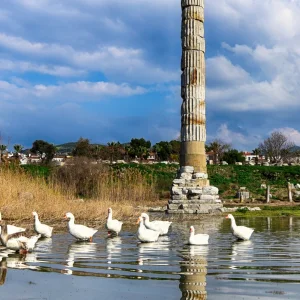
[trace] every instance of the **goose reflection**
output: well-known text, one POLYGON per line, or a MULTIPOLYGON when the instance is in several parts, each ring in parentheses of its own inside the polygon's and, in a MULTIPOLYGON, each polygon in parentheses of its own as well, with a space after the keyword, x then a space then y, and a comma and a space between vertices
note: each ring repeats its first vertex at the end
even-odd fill
POLYGON ((0 286, 3 285, 4 285, 6 279, 7 271, 7 264, 6 259, 5 257, 1 259, 0 266, 0 286))
MULTIPOLYGON (((97 250, 96 245, 96 243, 84 242, 75 242, 69 246, 68 251, 68 257, 66 261, 66 268, 62 272, 62 273, 67 275, 71 275, 75 272, 71 269, 73 268, 76 261, 78 260, 78 261, 82 259, 90 259, 94 258, 97 250)), ((80 271, 76 271, 76 275, 80 275, 80 271)))
POLYGON ((184 260, 180 262, 180 270, 181 268, 180 277, 180 282, 179 287, 182 293, 181 300, 193 300, 200 299, 202 300, 207 299, 206 285, 207 263, 208 246, 196 246, 192 245, 183 249, 181 256, 184 260))
POLYGON ((110 238, 107 238, 106 248, 107 250, 107 263, 110 264, 111 264, 113 259, 118 258, 121 254, 122 247, 121 249, 122 240, 121 237, 117 236, 114 237, 110 238))
POLYGON ((33 263, 37 263, 38 261, 37 254, 33 252, 32 253, 28 253, 24 255, 18 253, 12 252, 14 253, 9 252, 11 253, 7 253, 7 256, 3 256, 1 261, 4 262, 7 268, 16 269, 23 269, 38 270, 39 268, 38 266, 32 265, 30 264, 33 263))
POLYGON ((252 261, 253 253, 253 244, 251 240, 247 240, 249 241, 237 241, 233 243, 232 244, 232 248, 231 261, 236 263, 229 266, 230 269, 239 269, 238 264, 242 263, 242 264, 246 263, 250 263, 252 261))
POLYGON ((51 252, 52 248, 52 238, 42 238, 40 239, 39 239, 35 247, 35 252, 40 252, 47 253, 51 252))
POLYGON ((145 243, 139 243, 138 246, 138 258, 137 263, 138 265, 137 272, 142 273, 143 273, 144 269, 144 266, 160 266, 169 265, 168 260, 170 250, 170 246, 167 242, 170 240, 166 237, 163 237, 163 239, 158 241, 159 242, 145 243))

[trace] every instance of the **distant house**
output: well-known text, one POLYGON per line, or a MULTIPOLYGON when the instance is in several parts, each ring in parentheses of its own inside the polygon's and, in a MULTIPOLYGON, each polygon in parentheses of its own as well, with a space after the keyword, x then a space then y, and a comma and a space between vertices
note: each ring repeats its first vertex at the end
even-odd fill
POLYGON ((258 161, 256 162, 260 163, 265 161, 265 156, 263 155, 257 155, 251 152, 245 151, 242 154, 244 158, 245 156, 245 160, 246 164, 248 162, 253 162, 258 161))
POLYGON ((41 163, 42 161, 42 159, 40 155, 32 154, 30 153, 28 156, 28 163, 35 164, 41 163))
POLYGON ((68 158, 72 158, 71 157, 65 154, 55 154, 55 155, 52 160, 52 164, 53 163, 59 166, 60 166, 64 165, 68 158))
POLYGON ((256 155, 251 152, 244 151, 242 154, 244 158, 245 156, 245 162, 250 161, 255 161, 255 158, 259 157, 259 155, 256 155))
POLYGON ((150 152, 147 158, 147 161, 156 161, 156 153, 154 152, 150 152))
POLYGON ((55 162, 64 162, 66 160, 67 156, 65 155, 61 155, 57 154, 53 157, 52 161, 55 162))
POLYGON ((210 164, 208 165, 214 164, 214 153, 213 151, 209 151, 207 152, 206 153, 206 158, 207 164, 210 164))

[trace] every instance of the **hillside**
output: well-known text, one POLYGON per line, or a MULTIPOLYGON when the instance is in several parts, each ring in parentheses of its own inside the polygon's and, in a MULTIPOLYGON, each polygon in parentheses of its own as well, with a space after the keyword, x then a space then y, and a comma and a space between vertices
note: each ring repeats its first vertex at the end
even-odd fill
MULTIPOLYGON (((74 149, 76 146, 77 142, 67 142, 69 143, 59 144, 61 145, 56 145, 57 151, 57 153, 68 154, 66 153, 71 153, 74 149)), ((92 144, 90 145, 97 146, 95 145, 103 146, 103 144, 92 144)))
POLYGON ((67 153, 71 153, 75 147, 77 142, 67 142, 69 143, 59 144, 61 145, 56 145, 57 151, 59 153, 63 153, 63 154, 67 153))

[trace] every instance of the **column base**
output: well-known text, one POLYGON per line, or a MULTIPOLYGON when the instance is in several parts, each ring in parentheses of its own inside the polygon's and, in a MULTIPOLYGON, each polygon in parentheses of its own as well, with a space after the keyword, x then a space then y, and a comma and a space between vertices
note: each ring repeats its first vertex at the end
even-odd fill
POLYGON ((171 214, 178 214, 182 213, 195 214, 202 214, 221 213, 223 206, 222 202, 219 198, 218 192, 219 192, 218 188, 210 185, 207 174, 203 173, 195 173, 193 167, 189 166, 184 166, 186 167, 181 167, 177 174, 177 178, 173 180, 171 191, 171 198, 168 202, 167 208, 167 212, 171 214))

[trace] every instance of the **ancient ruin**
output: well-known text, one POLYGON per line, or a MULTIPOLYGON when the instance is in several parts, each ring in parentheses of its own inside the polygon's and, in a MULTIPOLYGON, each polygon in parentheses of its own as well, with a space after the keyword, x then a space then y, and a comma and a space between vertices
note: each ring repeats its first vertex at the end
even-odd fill
POLYGON ((181 95, 182 99, 181 114, 181 141, 180 168, 178 172, 177 177, 173 182, 168 208, 168 213, 208 213, 217 211, 223 206, 219 198, 217 188, 209 185, 206 163, 205 145, 206 139, 205 87, 205 50, 204 27, 204 0, 181 0, 182 12, 182 25, 181 29, 182 49, 181 68, 182 72, 181 79, 181 95))

